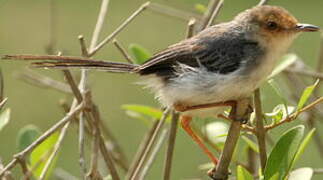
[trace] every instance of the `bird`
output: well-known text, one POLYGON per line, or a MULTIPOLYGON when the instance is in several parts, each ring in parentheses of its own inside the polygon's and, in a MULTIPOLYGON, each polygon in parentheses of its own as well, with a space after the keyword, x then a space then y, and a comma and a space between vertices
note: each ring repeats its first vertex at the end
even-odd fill
POLYGON ((95 60, 77 59, 50 61, 34 62, 33 65, 41 68, 73 68, 97 69, 110 72, 130 73, 139 75, 141 83, 150 88, 155 93, 156 97, 164 107, 171 108, 177 111, 181 112, 181 124, 183 128, 201 148, 216 166, 218 160, 204 144, 202 139, 192 130, 191 125, 192 117, 204 117, 220 115, 229 106, 233 106, 236 101, 245 98, 250 97, 255 90, 266 80, 273 70, 278 59, 287 52, 293 41, 301 32, 312 32, 319 31, 319 27, 311 24, 302 24, 290 13, 282 7, 267 5, 251 7, 235 16, 231 21, 217 24, 209 27, 198 33, 192 37, 181 41, 168 47, 156 54, 147 61, 141 65, 95 60))

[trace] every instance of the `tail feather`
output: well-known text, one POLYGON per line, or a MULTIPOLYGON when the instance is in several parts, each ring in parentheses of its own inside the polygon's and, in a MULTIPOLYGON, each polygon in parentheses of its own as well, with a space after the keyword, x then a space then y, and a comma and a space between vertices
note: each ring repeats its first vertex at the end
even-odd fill
POLYGON ((36 62, 32 63, 32 67, 41 68, 48 68, 63 69, 76 68, 89 69, 93 69, 105 71, 110 72, 120 72, 118 73, 132 72, 138 65, 124 63, 112 62, 105 61, 91 60, 65 60, 63 61, 50 61, 36 62))

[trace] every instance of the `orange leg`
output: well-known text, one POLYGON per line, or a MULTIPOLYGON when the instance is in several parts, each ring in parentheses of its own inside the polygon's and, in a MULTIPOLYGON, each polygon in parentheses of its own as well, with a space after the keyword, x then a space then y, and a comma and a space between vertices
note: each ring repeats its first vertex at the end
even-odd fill
POLYGON ((218 160, 205 145, 202 141, 201 138, 196 135, 192 129, 190 125, 191 120, 192 122, 192 117, 190 116, 181 116, 181 123, 182 127, 187 133, 187 134, 191 136, 191 137, 200 147, 207 155, 211 160, 214 164, 215 165, 217 165, 218 161, 218 160))
POLYGON ((220 102, 205 104, 190 106, 186 106, 182 104, 175 104, 174 106, 175 110, 176 110, 180 112, 191 111, 189 110, 205 109, 215 107, 226 106, 235 107, 237 102, 233 100, 230 101, 220 102))

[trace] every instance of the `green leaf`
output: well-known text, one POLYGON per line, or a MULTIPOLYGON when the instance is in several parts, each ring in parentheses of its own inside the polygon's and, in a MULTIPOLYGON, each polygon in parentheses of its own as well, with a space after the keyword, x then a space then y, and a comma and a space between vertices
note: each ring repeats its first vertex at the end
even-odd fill
POLYGON ((309 86, 304 90, 300 99, 298 103, 297 110, 297 111, 303 108, 303 107, 308 100, 311 95, 313 92, 316 86, 318 85, 319 81, 318 79, 313 85, 309 86))
POLYGON ((244 168, 242 166, 238 165, 237 170, 237 180, 252 180, 254 179, 252 175, 244 168))
POLYGON ((258 145, 247 137, 246 136, 242 136, 242 140, 244 140, 249 147, 254 151, 257 153, 259 153, 259 149, 258 145))
POLYGON ((157 119, 160 119, 162 116, 163 112, 160 110, 156 108, 151 107, 143 105, 127 104, 126 105, 122 105, 122 108, 128 111, 130 111, 134 112, 139 113, 146 116, 157 119))
POLYGON ((312 168, 308 168, 308 167, 306 168, 300 168, 295 170, 291 172, 288 178, 288 180, 311 180, 312 177, 314 172, 312 168))
POLYGON ((129 50, 134 57, 134 60, 136 64, 142 64, 149 59, 152 55, 148 50, 137 44, 130 44, 129 46, 129 50))
POLYGON ((294 166, 296 162, 304 152, 305 150, 305 149, 311 140, 314 134, 316 129, 314 127, 306 136, 303 140, 299 147, 291 164, 290 168, 291 170, 294 166))
POLYGON ((37 126, 32 125, 28 125, 24 127, 18 132, 17 145, 18 151, 21 151, 31 144, 36 138, 40 136, 40 131, 37 126))
POLYGON ((3 111, 0 115, 0 131, 7 125, 10 119, 11 110, 8 108, 7 109, 3 111))
POLYGON ((199 13, 203 14, 207 11, 207 7, 205 5, 198 3, 196 4, 195 5, 195 11, 196 9, 199 13))
POLYGON ((280 73, 285 69, 292 64, 298 59, 297 55, 293 54, 288 54, 284 56, 283 56, 282 60, 280 62, 276 67, 268 78, 269 79, 273 78, 275 76, 280 73))
POLYGON ((275 145, 270 154, 268 158, 264 173, 264 179, 267 180, 271 179, 276 173, 279 173, 279 178, 280 180, 284 178, 288 173, 290 165, 292 162, 302 139, 304 131, 304 127, 305 126, 302 125, 292 128, 283 134, 275 145))
MULTIPOLYGON (((33 174, 38 178, 39 178, 44 167, 58 139, 59 135, 58 131, 49 137, 43 142, 39 145, 31 152, 30 159, 30 164, 31 168, 36 168, 33 170, 33 174)), ((46 177, 49 177, 55 165, 55 164, 57 157, 56 155, 46 175, 46 177)))
MULTIPOLYGON (((125 109, 127 114, 128 115, 134 118, 142 120, 146 123, 147 123, 147 118, 152 119, 161 119, 163 112, 159 109, 143 105, 129 104, 125 104, 127 105, 122 105, 122 109, 125 109)), ((169 116, 166 120, 166 122, 170 122, 171 117, 169 116)))

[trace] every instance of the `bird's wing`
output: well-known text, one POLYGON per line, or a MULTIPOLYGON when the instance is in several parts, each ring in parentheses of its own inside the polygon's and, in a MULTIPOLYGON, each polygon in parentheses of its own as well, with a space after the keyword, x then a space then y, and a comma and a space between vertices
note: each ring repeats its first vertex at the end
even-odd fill
POLYGON ((179 64, 183 64, 192 67, 197 67, 204 66, 209 71, 216 73, 224 74, 232 72, 238 69, 241 64, 248 58, 256 59, 261 53, 261 49, 257 43, 253 41, 247 40, 240 35, 232 34, 228 33, 228 34, 210 32, 210 36, 204 35, 207 33, 202 33, 202 35, 180 42, 155 55, 147 62, 135 69, 135 71, 142 75, 156 74, 167 79, 176 76, 176 66, 179 64))

